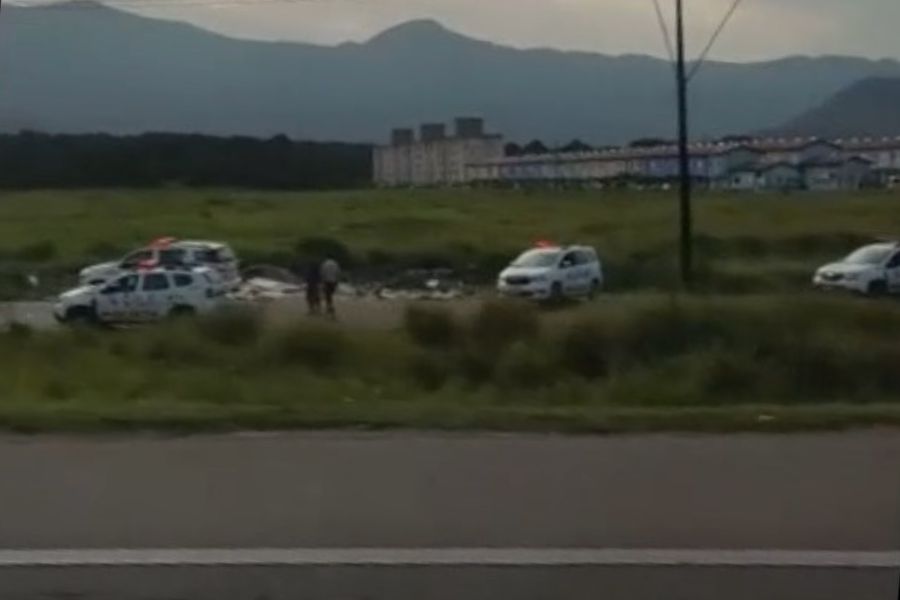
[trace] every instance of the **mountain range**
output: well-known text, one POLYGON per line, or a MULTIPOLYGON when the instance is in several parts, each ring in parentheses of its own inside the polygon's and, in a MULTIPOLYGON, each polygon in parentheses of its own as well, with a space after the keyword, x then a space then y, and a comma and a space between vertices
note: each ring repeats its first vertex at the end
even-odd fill
POLYGON ((842 138, 858 136, 900 135, 900 78, 870 78, 858 82, 842 90, 820 105, 791 120, 778 129, 778 132, 787 135, 811 136, 815 135, 831 138, 842 138))
MULTIPOLYGON (((520 50, 470 38, 430 21, 413 21, 382 32, 367 42, 325 46, 300 43, 251 41, 226 37, 184 23, 148 18, 83 0, 73 3, 30 8, 4 6, 0 18, 0 131, 98 132, 123 133, 158 131, 267 136, 283 133, 294 138, 381 142, 391 128, 465 115, 484 116, 492 129, 518 141, 541 137, 550 145, 577 138, 596 143, 620 143, 639 137, 671 135, 674 119, 673 67, 665 60, 635 55, 614 56, 543 49, 520 50)), ((747 63, 707 62, 691 82, 691 113, 695 136, 710 136, 770 129, 822 104, 825 99, 849 85, 870 77, 900 77, 900 61, 837 57, 793 57, 769 62, 747 63)))

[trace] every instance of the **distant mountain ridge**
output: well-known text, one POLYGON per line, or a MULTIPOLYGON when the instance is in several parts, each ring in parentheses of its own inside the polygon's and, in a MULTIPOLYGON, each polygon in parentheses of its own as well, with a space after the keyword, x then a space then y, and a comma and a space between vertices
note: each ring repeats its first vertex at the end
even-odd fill
MULTIPOLYGON (((159 131, 268 136, 284 133, 294 138, 357 141, 383 141, 391 127, 448 119, 456 115, 485 116, 489 128, 517 140, 540 138, 551 146, 577 138, 595 143, 619 143, 642 137, 671 136, 674 122, 672 68, 666 61, 646 56, 619 56, 541 49, 519 50, 459 35, 432 21, 413 21, 387 30, 367 42, 325 46, 232 39, 182 23, 147 18, 80 0, 81 7, 4 8, 0 20, 0 131, 94 132, 127 133, 159 131)), ((795 58, 747 64, 709 62, 692 84, 692 123, 696 137, 769 129, 821 104, 830 94, 868 77, 900 77, 900 62, 841 57, 795 58)))
POLYGON ((843 138, 857 136, 900 136, 900 77, 896 78, 869 78, 855 83, 834 95, 821 105, 787 122, 777 132, 788 135, 815 135, 832 138, 843 138))

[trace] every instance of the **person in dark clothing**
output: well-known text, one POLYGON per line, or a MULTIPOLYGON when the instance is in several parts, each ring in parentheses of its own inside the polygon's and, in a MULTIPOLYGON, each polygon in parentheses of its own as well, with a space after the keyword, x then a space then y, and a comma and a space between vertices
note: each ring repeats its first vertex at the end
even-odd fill
POLYGON ((320 313, 321 307, 321 295, 322 281, 320 265, 316 262, 311 262, 306 267, 304 271, 304 278, 306 286, 306 298, 309 314, 316 315, 320 313))

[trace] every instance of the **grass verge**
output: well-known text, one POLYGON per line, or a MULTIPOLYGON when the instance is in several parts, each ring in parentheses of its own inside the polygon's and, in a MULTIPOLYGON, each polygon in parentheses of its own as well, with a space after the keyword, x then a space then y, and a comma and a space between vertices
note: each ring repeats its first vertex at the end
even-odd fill
POLYGON ((522 304, 489 302, 468 318, 451 314, 438 305, 413 307, 399 331, 349 331, 332 324, 302 320, 272 328, 253 313, 230 312, 128 331, 70 330, 38 332, 19 325, 0 334, 0 427, 17 431, 107 431, 126 430, 217 431, 242 429, 389 428, 607 433, 674 430, 697 431, 783 431, 843 429, 847 427, 900 426, 900 376, 895 366, 900 362, 900 304, 841 298, 758 296, 744 297, 683 297, 644 295, 622 297, 565 311, 541 312, 522 304))

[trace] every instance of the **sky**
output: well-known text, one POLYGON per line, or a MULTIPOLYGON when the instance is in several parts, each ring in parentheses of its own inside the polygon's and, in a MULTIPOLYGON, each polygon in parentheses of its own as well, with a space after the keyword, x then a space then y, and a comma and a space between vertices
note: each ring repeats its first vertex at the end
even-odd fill
MULTIPOLYGON (((217 0, 187 0, 189 7, 157 6, 167 0, 155 0, 135 10, 150 15, 187 21, 215 31, 246 38, 302 41, 327 44, 365 40, 391 26, 412 19, 433 18, 452 29, 474 37, 517 47, 550 47, 617 54, 636 53, 661 56, 666 54, 651 0, 261 0, 223 0, 217 5, 208 4, 217 0)), ((900 59, 900 34, 896 33, 900 17, 900 0, 743 0, 712 54, 716 59, 746 61, 800 54, 841 54, 900 59)), ((734 0, 685 0, 689 25, 688 52, 698 52, 734 0)), ((660 0, 670 14, 675 0, 660 0)))

